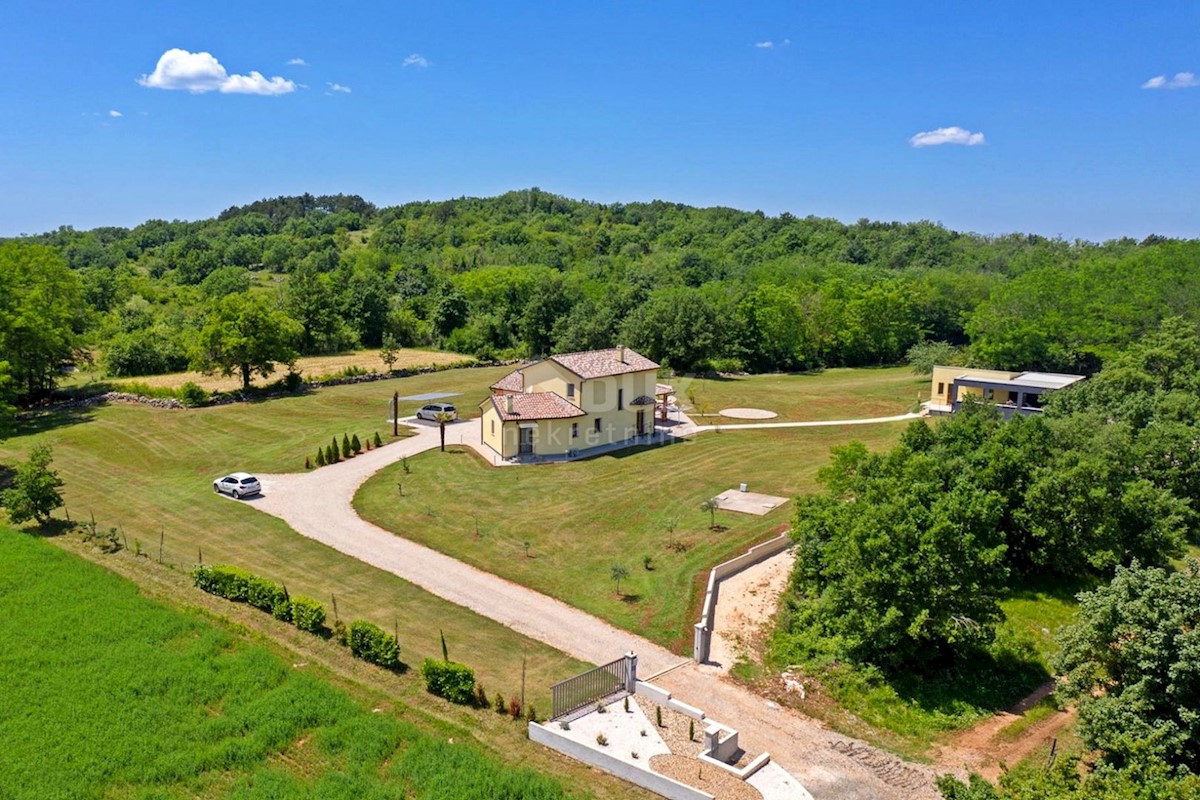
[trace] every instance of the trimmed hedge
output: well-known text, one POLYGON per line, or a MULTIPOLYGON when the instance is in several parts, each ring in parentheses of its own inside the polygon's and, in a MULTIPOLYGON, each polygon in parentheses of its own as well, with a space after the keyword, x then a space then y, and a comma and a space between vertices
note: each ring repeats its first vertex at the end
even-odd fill
POLYGON ((398 643, 393 635, 385 633, 382 629, 372 623, 357 619, 350 624, 348 635, 348 644, 353 655, 363 660, 389 669, 397 667, 400 663, 398 643))
POLYGON ((475 704, 475 676, 473 670, 465 665, 447 661, 441 661, 426 658, 421 666, 421 673, 425 680, 427 691, 457 704, 471 705, 475 704))
POLYGON ((308 597, 298 595, 291 599, 291 606, 292 620, 297 628, 311 633, 318 634, 323 630, 326 617, 326 612, 324 607, 320 602, 308 597))
POLYGON ((251 573, 236 567, 225 565, 199 565, 193 571, 193 578, 195 585, 204 591, 237 602, 247 602, 249 580, 255 577, 251 573))
POLYGON ((278 619, 285 621, 291 621, 290 602, 285 588, 271 580, 251 575, 247 581, 246 600, 251 606, 272 614, 278 619))

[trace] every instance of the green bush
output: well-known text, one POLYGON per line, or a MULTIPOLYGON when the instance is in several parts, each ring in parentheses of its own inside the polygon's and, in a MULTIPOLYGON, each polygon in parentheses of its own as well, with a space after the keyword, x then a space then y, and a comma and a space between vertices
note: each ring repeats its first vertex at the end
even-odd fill
POLYGON ((326 612, 324 607, 320 602, 306 596, 295 596, 291 601, 292 620, 296 627, 305 631, 316 634, 320 633, 323 629, 326 617, 326 612))
POLYGON ((352 452, 356 455, 360 454, 363 448, 359 438, 356 433, 350 440, 350 447, 352 452))
POLYGON ((380 436, 377 430, 374 434, 373 441, 374 447, 382 447, 382 441, 380 436))
POLYGON ((399 649, 395 637, 387 633, 372 623, 357 619, 349 625, 348 641, 351 652, 356 658, 390 669, 399 666, 399 649))
POLYGON ((320 448, 317 452, 316 461, 316 467, 322 467, 326 465, 325 450, 320 448))
POLYGON ((289 602, 286 590, 279 584, 268 579, 248 574, 246 581, 246 601, 249 605, 272 614, 278 618, 290 621, 290 610, 288 606, 289 602))
POLYGON ((195 383, 190 381, 181 385, 177 391, 178 398, 186 407, 196 407, 204 405, 209 400, 209 393, 195 383))
POLYGON ((226 565, 200 565, 193 570, 193 579, 196 586, 206 592, 237 602, 246 602, 248 597, 249 580, 256 577, 240 568, 226 565))
POLYGON ((442 661, 426 658, 422 664, 421 672, 426 684, 427 691, 457 704, 470 705, 475 702, 475 677, 472 669, 464 665, 447 661, 442 661))
POLYGON ((343 437, 341 447, 341 454, 344 459, 350 459, 352 456, 350 441, 347 435, 343 433, 343 437))

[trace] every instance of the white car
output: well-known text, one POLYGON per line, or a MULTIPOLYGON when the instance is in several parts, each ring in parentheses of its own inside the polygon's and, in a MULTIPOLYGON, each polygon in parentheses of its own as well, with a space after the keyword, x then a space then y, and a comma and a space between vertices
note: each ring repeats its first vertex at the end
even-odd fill
POLYGON ((457 414, 456 409, 452 404, 444 403, 433 403, 424 406, 416 412, 416 418, 436 422, 439 414, 448 414, 451 420, 457 419, 457 414))
POLYGON ((237 500, 247 496, 261 493, 261 486, 257 478, 245 472, 236 472, 213 481, 213 488, 215 492, 228 494, 237 500))

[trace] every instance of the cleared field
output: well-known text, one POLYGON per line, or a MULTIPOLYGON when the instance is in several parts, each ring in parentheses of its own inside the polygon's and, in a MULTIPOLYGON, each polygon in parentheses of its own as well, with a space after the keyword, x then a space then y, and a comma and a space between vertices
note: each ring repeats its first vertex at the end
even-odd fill
POLYGON ((790 522, 791 502, 763 517, 717 511, 719 531, 709 530, 710 515, 699 507, 703 501, 744 481, 755 491, 789 498, 816 488, 816 471, 827 462, 830 446, 858 438, 872 448, 884 448, 898 439, 903 424, 709 433, 685 443, 631 451, 568 464, 492 469, 468 451, 429 452, 409 460, 410 475, 398 465, 384 469, 365 484, 354 501, 360 515, 378 525, 491 572, 565 601, 680 652, 689 652, 696 605, 708 569, 790 522), (617 563, 630 570, 618 594, 609 570, 617 563), (403 481, 404 496, 397 496, 396 482, 403 481))
MULTIPOLYGON (((439 599, 386 572, 369 567, 297 534, 280 521, 212 494, 211 480, 231 470, 275 472, 302 470, 305 457, 343 432, 367 436, 376 431, 388 439, 387 404, 394 390, 403 395, 437 391, 458 392, 465 411, 505 369, 457 370, 372 383, 328 388, 302 396, 185 411, 167 411, 132 404, 46 414, 24 422, 14 436, 0 445, 0 462, 12 463, 24 457, 31 445, 45 441, 54 447, 55 464, 66 483, 67 510, 76 521, 93 515, 101 528, 118 527, 132 550, 139 546, 157 559, 161 532, 165 562, 188 567, 202 555, 206 563, 228 562, 285 583, 290 591, 311 595, 328 603, 335 594, 342 619, 367 618, 390 630, 398 628, 402 659, 411 665, 441 653, 438 630, 443 630, 458 658, 474 667, 487 687, 509 693, 520 684, 522 657, 527 657, 527 682, 533 704, 548 708, 548 685, 584 667, 561 653, 462 608, 439 599)), ((402 414, 415 410, 421 402, 401 403, 402 414)))
MULTIPOLYGON (((98 367, 90 370, 85 369, 74 373, 64 385, 81 385, 100 380, 117 385, 134 382, 158 388, 177 388, 188 382, 193 382, 208 391, 233 391, 241 388, 240 376, 207 375, 193 371, 141 377, 111 378, 103 374, 102 368, 98 367)), ((350 367, 369 372, 381 372, 387 367, 380 359, 378 348, 339 354, 303 357, 296 362, 297 371, 308 379, 340 373, 350 367)), ((473 361, 470 356, 441 351, 418 349, 399 349, 393 369, 399 370, 473 361)), ((282 379, 287 369, 281 364, 269 378, 254 377, 251 384, 259 386, 282 379)))
POLYGON ((677 378, 670 381, 679 402, 692 409, 688 413, 700 423, 738 422, 718 416, 720 409, 743 407, 762 408, 779 414, 771 422, 851 419, 889 416, 916 410, 918 403, 929 398, 929 378, 913 375, 909 367, 863 369, 832 369, 810 373, 757 375, 710 379, 677 378))
POLYGON ((499 720, 510 729, 503 756, 477 744, 474 731, 499 725, 495 712, 475 710, 479 725, 452 724, 427 718, 406 704, 373 692, 339 690, 321 670, 239 632, 234 626, 141 597, 134 584, 34 538, 0 526, 0 634, 7 643, 0 661, 5 678, 0 710, 0 794, 4 798, 213 797, 266 798, 399 797, 451 799, 501 797, 546 799, 592 795, 567 791, 568 785, 598 787, 605 796, 627 796, 629 790, 573 766, 559 767, 552 778, 535 746, 518 738, 520 723, 499 720), (543 773, 512 763, 530 756, 543 773))

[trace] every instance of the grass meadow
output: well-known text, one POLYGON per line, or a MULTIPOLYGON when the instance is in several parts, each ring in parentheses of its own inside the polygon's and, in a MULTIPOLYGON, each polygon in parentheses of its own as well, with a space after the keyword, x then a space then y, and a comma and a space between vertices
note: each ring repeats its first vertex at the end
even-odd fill
POLYGON ((685 443, 633 450, 572 463, 493 468, 467 450, 429 452, 408 460, 409 475, 397 464, 384 469, 366 482, 354 501, 359 514, 381 527, 585 610, 680 652, 690 652, 691 634, 708 569, 790 524, 791 502, 761 517, 725 511, 715 512, 719 530, 710 530, 710 515, 700 509, 703 500, 747 482, 752 491, 789 497, 816 489, 816 471, 828 461, 830 447, 856 437, 875 449, 892 445, 903 429, 902 423, 866 426, 705 433, 685 443), (618 594, 609 572, 615 563, 630 570, 618 594), (403 482, 404 496, 397 496, 396 482, 403 482))
POLYGON ((593 795, 563 786, 580 783, 582 772, 569 769, 555 778, 512 764, 513 752, 531 744, 514 745, 503 760, 476 743, 466 727, 435 722, 381 696, 353 697, 332 685, 317 669, 284 657, 229 625, 194 612, 183 612, 143 597, 133 583, 31 536, 0 527, 0 635, 6 643, 0 657, 4 686, 0 699, 0 796, 14 800, 68 798, 355 798, 532 798, 542 800, 593 795))
MULTIPOLYGON (((54 447, 54 465, 65 482, 66 512, 76 521, 94 518, 101 529, 117 527, 131 551, 140 548, 157 560, 161 535, 164 562, 186 569, 197 562, 234 564, 285 584, 291 592, 313 596, 329 605, 335 595, 342 619, 365 618, 398 633, 402 659, 411 666, 440 653, 439 628, 459 658, 476 669, 486 686, 507 693, 519 685, 523 659, 532 703, 543 709, 549 706, 549 685, 587 666, 471 611, 442 600, 385 571, 378 570, 294 533, 284 522, 213 494, 210 481, 233 468, 265 472, 302 471, 305 457, 344 432, 388 437, 387 406, 394 390, 403 395, 439 390, 463 392, 456 400, 468 411, 505 369, 456 370, 393 380, 326 388, 305 395, 183 411, 122 404, 46 414, 21 422, 16 434, 0 444, 0 463, 20 461, 34 443, 45 442, 54 447)), ((402 402, 401 413, 412 413, 421 401, 402 402)))

